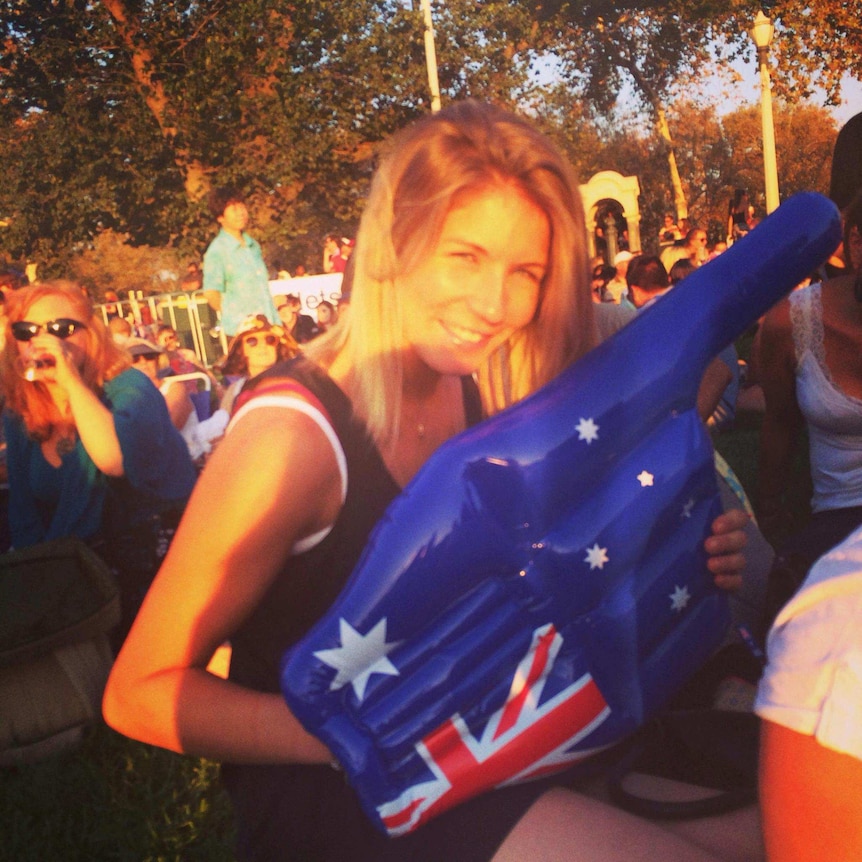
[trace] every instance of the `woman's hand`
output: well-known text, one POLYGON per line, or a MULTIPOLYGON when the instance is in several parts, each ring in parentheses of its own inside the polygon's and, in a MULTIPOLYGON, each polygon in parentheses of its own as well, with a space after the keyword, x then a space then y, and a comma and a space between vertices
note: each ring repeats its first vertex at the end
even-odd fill
POLYGON ((116 431, 112 412, 100 399, 97 393, 87 385, 81 375, 86 356, 83 346, 76 343, 74 338, 64 340, 48 334, 41 334, 30 342, 28 356, 50 361, 51 365, 41 368, 38 379, 47 384, 58 408, 71 419, 86 451, 98 469, 107 475, 117 477, 124 475, 123 454, 116 431))
POLYGON ((42 366, 39 371, 39 379, 48 384, 54 384, 66 391, 81 380, 78 364, 82 361, 81 355, 75 351, 74 346, 54 336, 43 333, 34 338, 29 346, 28 354, 30 358, 36 358, 41 361, 48 360, 48 364, 42 366))
POLYGON ((705 540, 704 546, 708 555, 707 566, 714 575, 715 585, 721 589, 732 591, 738 590, 742 585, 742 572, 745 567, 746 561, 743 551, 747 541, 744 530, 749 521, 749 515, 742 509, 731 509, 716 518, 712 524, 712 535, 705 540))

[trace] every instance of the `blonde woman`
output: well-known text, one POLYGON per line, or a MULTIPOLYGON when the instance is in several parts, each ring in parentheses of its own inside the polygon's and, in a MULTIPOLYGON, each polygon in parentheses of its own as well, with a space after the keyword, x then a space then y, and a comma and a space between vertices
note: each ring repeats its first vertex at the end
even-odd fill
MULTIPOLYGON (((125 734, 177 751, 204 754, 226 761, 223 774, 238 815, 241 859, 485 860, 509 851, 511 858, 547 858, 572 848, 585 820, 606 811, 621 858, 633 859, 635 846, 683 848, 689 859, 704 858, 691 845, 614 812, 541 782, 498 790, 465 803, 411 835, 392 841, 376 832, 322 742, 305 732, 277 692, 280 656, 325 612, 352 570, 370 532, 388 505, 439 445, 471 423, 537 389, 591 347, 593 332, 584 218, 575 180, 563 156, 527 122, 494 107, 467 101, 419 121, 393 140, 376 175, 356 242, 351 312, 337 327, 307 347, 307 353, 252 380, 237 404, 229 433, 206 468, 175 541, 109 682, 103 709, 108 722, 125 734), (228 682, 206 673, 207 660, 226 637, 234 647, 228 682), (536 827, 546 832, 528 857, 519 850, 536 836, 536 827)), ((711 539, 715 571, 733 582, 740 567, 738 520, 724 515, 711 539)))

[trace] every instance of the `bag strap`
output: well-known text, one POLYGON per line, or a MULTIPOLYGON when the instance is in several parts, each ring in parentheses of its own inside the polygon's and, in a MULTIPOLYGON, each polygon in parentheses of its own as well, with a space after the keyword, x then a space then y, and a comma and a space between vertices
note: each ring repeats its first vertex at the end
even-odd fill
POLYGON ((757 769, 759 742, 759 721, 754 713, 712 709, 667 712, 645 726, 633 741, 629 750, 612 771, 608 779, 608 790, 611 801, 620 808, 641 817, 660 820, 684 820, 719 815, 748 806, 757 800, 757 769), (680 781, 700 787, 717 789, 715 794, 699 799, 673 800, 657 799, 637 794, 626 786, 626 778, 636 772, 680 781))

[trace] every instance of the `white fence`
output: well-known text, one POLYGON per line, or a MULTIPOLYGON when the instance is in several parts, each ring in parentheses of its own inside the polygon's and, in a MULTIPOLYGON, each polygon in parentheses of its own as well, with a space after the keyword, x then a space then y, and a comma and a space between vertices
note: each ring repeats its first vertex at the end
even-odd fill
POLYGON ((218 321, 218 316, 208 305, 201 291, 192 293, 180 292, 145 296, 140 292, 116 303, 105 303, 97 306, 106 322, 117 314, 127 319, 131 316, 137 326, 150 331, 153 341, 159 324, 170 325, 178 334, 181 346, 193 350, 201 362, 210 367, 227 352, 227 341, 218 321))
MULTIPOLYGON (((218 316, 207 304, 202 291, 169 293, 146 296, 140 291, 117 303, 107 303, 97 306, 106 322, 117 314, 125 318, 131 316, 139 327, 150 328, 153 340, 159 324, 168 324, 178 333, 182 347, 193 350, 199 359, 209 368, 227 352, 227 339, 219 323, 218 316)), ((303 311, 316 319, 316 307, 325 299, 337 305, 340 295, 342 275, 338 273, 270 281, 270 289, 273 295, 297 294, 300 298, 303 311)))

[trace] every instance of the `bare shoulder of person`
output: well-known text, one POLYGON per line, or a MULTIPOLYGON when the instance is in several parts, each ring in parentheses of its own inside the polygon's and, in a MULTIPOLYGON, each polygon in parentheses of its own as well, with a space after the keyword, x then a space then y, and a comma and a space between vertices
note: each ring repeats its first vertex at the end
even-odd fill
POLYGON ((294 501, 300 510, 319 529, 332 523, 342 502, 343 479, 334 442, 334 431, 326 432, 319 418, 314 418, 314 410, 306 411, 300 406, 308 402, 296 399, 299 409, 291 409, 284 406, 260 406, 236 416, 235 422, 215 455, 219 456, 219 464, 208 463, 205 475, 214 466, 220 474, 226 472, 235 476, 238 471, 247 477, 251 486, 245 493, 257 497, 261 507, 277 506, 281 510, 293 508, 294 501))

